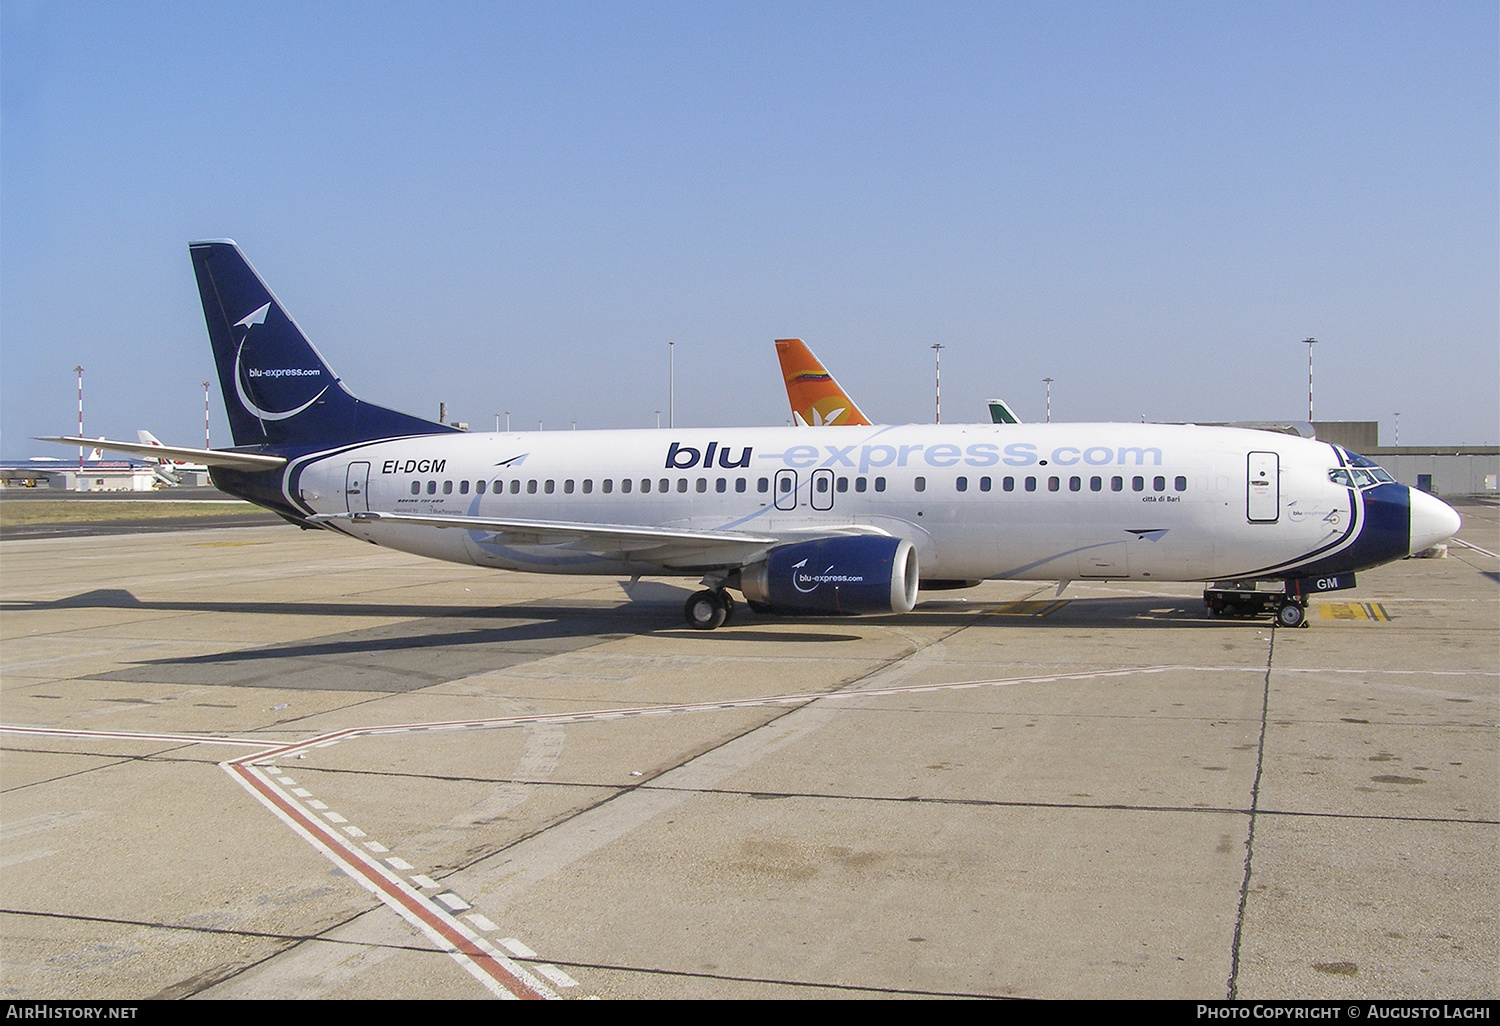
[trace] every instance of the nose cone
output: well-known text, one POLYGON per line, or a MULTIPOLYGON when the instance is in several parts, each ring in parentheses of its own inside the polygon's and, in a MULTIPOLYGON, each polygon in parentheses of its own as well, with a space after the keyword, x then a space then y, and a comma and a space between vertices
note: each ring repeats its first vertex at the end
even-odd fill
POLYGON ((1409 489, 1410 517, 1409 540, 1409 554, 1415 555, 1453 536, 1461 527, 1461 518, 1451 506, 1432 495, 1415 489, 1409 489))

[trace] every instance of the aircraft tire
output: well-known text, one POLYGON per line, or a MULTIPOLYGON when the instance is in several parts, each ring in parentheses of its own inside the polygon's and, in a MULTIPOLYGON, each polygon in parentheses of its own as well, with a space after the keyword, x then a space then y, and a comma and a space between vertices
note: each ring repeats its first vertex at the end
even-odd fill
POLYGON ((1276 614, 1277 625, 1286 628, 1295 628, 1305 625, 1305 610, 1298 602, 1286 602, 1279 607, 1276 614))
POLYGON ((713 630, 723 625, 727 620, 729 608, 723 593, 705 589, 690 596, 684 607, 684 615, 689 627, 698 630, 713 630))

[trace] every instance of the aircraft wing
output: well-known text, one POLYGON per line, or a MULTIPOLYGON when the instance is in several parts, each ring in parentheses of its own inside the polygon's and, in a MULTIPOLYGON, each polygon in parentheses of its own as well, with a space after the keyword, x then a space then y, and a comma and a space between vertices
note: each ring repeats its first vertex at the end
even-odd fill
MULTIPOLYGON (((486 532, 504 544, 561 546, 600 557, 625 561, 644 561, 675 568, 740 567, 755 561, 771 548, 789 541, 788 537, 732 531, 683 529, 629 525, 370 512, 316 514, 307 519, 312 522, 345 521, 355 524, 388 524, 421 526, 486 532)), ((870 527, 819 529, 818 536, 852 533, 871 533, 870 527)), ((798 531, 798 540, 809 536, 798 531)))
POLYGON ((75 445, 88 445, 141 457, 159 459, 166 458, 249 471, 263 471, 279 468, 287 462, 285 457, 207 449, 168 446, 136 442, 126 442, 65 436, 38 436, 36 440, 75 445))

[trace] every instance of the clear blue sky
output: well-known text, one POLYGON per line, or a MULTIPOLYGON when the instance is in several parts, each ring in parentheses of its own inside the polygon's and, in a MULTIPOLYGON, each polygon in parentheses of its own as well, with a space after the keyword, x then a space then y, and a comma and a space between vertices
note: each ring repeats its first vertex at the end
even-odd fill
POLYGON ((985 420, 984 399, 1006 396, 1025 420, 1043 418, 1044 377, 1052 376, 1056 420, 1304 419, 1308 336, 1316 336, 1317 418, 1380 421, 1387 445, 1399 410, 1403 444, 1500 442, 1500 27, 1495 3, 805 3, 93 3, 5 0, 0 5, 0 454, 12 459, 51 449, 28 438, 75 428, 75 363, 86 367, 87 432, 131 439, 142 426, 171 442, 202 442, 202 380, 213 380, 213 443, 229 444, 186 246, 191 239, 233 237, 358 396, 431 418, 444 400, 452 416, 485 430, 507 409, 516 427, 650 427, 666 404, 666 341, 675 339, 678 425, 781 424, 789 417, 771 340, 802 336, 875 420, 932 419, 932 342, 943 343, 944 420, 985 420))

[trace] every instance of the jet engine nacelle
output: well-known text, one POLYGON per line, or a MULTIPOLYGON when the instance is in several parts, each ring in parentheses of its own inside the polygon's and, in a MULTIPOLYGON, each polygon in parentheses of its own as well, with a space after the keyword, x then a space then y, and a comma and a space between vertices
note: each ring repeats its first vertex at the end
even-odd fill
POLYGON ((743 568, 739 573, 739 586, 749 601, 783 612, 848 614, 910 611, 916 603, 919 576, 917 554, 910 541, 887 537, 863 535, 820 539, 780 546, 770 551, 764 562, 743 568))

